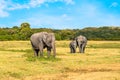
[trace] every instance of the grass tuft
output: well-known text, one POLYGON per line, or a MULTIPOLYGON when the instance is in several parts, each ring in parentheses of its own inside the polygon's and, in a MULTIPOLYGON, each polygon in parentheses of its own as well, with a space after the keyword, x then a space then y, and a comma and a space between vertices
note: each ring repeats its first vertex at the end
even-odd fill
POLYGON ((60 61, 62 59, 58 58, 55 58, 51 55, 48 59, 47 54, 47 52, 42 53, 45 55, 43 57, 37 56, 39 57, 35 57, 33 53, 34 53, 34 52, 30 50, 26 50, 26 54, 22 55, 28 58, 25 59, 28 61, 32 61, 33 62, 37 60, 40 61, 53 61, 51 62, 56 61, 60 61))
POLYGON ((9 72, 9 71, 6 73, 4 73, 12 77, 17 78, 18 78, 18 79, 22 77, 21 73, 9 72))

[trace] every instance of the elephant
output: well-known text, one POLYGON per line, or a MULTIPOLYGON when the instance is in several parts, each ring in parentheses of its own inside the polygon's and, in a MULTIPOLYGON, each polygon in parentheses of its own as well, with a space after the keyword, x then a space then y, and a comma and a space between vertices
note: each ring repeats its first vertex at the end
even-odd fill
POLYGON ((87 38, 85 36, 81 35, 79 35, 79 36, 75 38, 77 45, 78 49, 79 47, 79 52, 82 53, 84 53, 86 45, 87 45, 87 38))
POLYGON ((38 56, 39 54, 38 53, 40 52, 40 56, 43 56, 43 49, 46 48, 47 48, 48 57, 50 57, 51 52, 51 48, 53 50, 53 54, 54 58, 56 55, 56 51, 55 42, 55 38, 54 33, 40 32, 36 33, 35 33, 31 35, 30 40, 32 47, 34 51, 34 56, 38 56))
POLYGON ((71 54, 72 53, 76 53, 76 51, 77 45, 75 40, 72 40, 69 45, 70 49, 71 54))

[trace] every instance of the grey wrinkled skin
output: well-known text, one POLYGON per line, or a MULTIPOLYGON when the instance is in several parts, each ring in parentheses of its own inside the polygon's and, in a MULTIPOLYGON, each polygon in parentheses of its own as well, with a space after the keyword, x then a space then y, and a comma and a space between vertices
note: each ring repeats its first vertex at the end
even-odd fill
POLYGON ((70 49, 71 54, 72 53, 76 53, 76 49, 77 45, 75 40, 71 41, 69 45, 70 49))
POLYGON ((80 53, 84 53, 85 52, 85 48, 87 44, 87 38, 84 36, 81 35, 75 38, 77 45, 77 46, 79 49, 79 51, 80 53))
POLYGON ((43 49, 46 48, 47 48, 48 57, 50 57, 51 51, 52 49, 53 51, 54 58, 56 55, 56 51, 55 42, 55 38, 54 33, 40 32, 38 33, 31 34, 33 35, 30 37, 31 44, 34 51, 34 55, 37 56, 39 55, 39 51, 40 52, 40 56, 43 56, 43 49))

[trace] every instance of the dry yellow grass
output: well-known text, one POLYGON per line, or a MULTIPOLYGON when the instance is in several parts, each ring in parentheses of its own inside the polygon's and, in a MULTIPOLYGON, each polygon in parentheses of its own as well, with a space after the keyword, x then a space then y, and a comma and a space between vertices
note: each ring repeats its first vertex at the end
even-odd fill
POLYGON ((0 44, 0 80, 120 80, 120 50, 119 45, 120 47, 120 41, 89 41, 87 46, 85 54, 79 54, 77 48, 77 53, 75 54, 70 54, 69 49, 69 42, 71 41, 56 41, 57 53, 57 59, 59 59, 54 61, 47 59, 49 60, 40 60, 38 59, 34 61, 26 60, 29 59, 28 56, 23 56, 26 54, 33 54, 31 46, 29 41, 1 41, 0 44))

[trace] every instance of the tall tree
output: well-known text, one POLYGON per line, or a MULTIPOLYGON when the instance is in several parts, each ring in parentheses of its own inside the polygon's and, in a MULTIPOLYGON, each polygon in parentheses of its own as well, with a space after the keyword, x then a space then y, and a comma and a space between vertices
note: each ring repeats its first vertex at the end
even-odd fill
POLYGON ((25 40, 29 39, 30 35, 31 35, 31 31, 30 24, 26 22, 25 22, 21 24, 20 27, 20 32, 19 36, 20 34, 20 39, 25 40))

